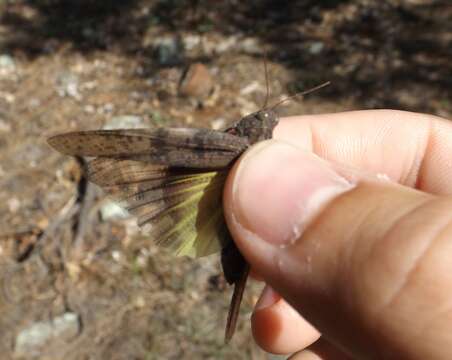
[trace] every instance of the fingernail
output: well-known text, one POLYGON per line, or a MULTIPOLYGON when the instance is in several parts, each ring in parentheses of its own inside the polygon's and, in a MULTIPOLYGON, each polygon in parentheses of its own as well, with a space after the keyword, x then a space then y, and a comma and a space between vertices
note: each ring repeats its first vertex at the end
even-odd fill
POLYGON ((283 245, 292 243, 298 239, 309 224, 322 207, 334 198, 351 189, 354 185, 341 176, 337 174, 329 163, 313 154, 287 143, 272 140, 263 142, 252 148, 241 161, 236 172, 232 188, 233 210, 234 218, 242 227, 266 241, 273 244, 283 245))
POLYGON ((278 302, 281 298, 281 296, 268 285, 266 285, 258 301, 255 306, 255 311, 258 311, 269 307, 273 305, 278 302))

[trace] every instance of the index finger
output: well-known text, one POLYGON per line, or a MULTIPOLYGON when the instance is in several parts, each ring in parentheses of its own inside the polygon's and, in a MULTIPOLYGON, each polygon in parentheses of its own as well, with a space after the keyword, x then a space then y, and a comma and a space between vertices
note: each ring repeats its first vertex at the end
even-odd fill
POLYGON ((452 123, 439 117, 423 114, 392 110, 365 110, 332 114, 297 116, 282 119, 275 129, 274 138, 292 143, 315 153, 325 159, 360 169, 372 173, 387 176, 393 181, 434 194, 452 194, 452 123))

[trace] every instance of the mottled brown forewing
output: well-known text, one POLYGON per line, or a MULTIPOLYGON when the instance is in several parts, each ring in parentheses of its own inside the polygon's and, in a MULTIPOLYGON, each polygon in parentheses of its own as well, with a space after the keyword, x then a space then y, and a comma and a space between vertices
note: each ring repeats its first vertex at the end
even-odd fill
POLYGON ((173 167, 196 168, 205 169, 222 168, 226 166, 250 145, 246 138, 235 136, 227 133, 206 129, 178 128, 159 128, 157 129, 104 130, 72 132, 53 136, 48 141, 50 145, 63 154, 75 156, 104 157, 119 159, 131 159, 147 163, 158 164, 173 167))

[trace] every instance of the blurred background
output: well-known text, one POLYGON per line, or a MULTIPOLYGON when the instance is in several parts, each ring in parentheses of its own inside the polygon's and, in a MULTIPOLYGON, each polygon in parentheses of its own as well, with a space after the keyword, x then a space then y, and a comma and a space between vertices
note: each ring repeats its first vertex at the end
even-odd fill
POLYGON ((44 142, 50 134, 78 129, 166 126, 193 126, 220 129, 262 106, 266 95, 264 54, 267 59, 271 103, 329 80, 333 84, 300 100, 289 101, 277 109, 281 116, 377 108, 389 108, 426 112, 450 118, 452 111, 452 3, 448 0, 251 1, 155 0, 103 1, 89 0, 0 0, 0 333, 0 353, 3 359, 281 359, 258 350, 250 335, 249 317, 262 285, 254 283, 249 286, 242 307, 238 330, 232 342, 224 347, 223 336, 230 293, 222 278, 217 256, 195 261, 171 256, 167 251, 156 248, 125 213, 84 180, 82 163, 52 151, 44 142))

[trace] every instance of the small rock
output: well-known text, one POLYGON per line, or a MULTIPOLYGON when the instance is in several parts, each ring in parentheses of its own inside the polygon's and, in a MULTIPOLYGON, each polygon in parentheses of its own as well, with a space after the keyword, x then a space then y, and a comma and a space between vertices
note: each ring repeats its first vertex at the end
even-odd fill
POLYGON ((1 55, 0 56, 0 74, 6 74, 4 75, 14 72, 16 69, 16 65, 14 60, 13 57, 7 54, 3 54, 1 55))
POLYGON ((160 65, 169 66, 176 65, 180 63, 182 58, 183 47, 181 42, 179 38, 175 37, 163 37, 156 42, 155 47, 155 52, 157 60, 160 65))
POLYGON ((15 351, 16 355, 21 356, 37 356, 40 352, 44 346, 52 337, 52 328, 51 324, 47 323, 39 323, 35 323, 35 324, 19 333, 16 339, 15 346, 15 351))
POLYGON ((318 42, 313 42, 308 46, 308 50, 312 55, 316 55, 320 54, 323 50, 325 46, 323 42, 317 41, 318 42))
POLYGON ((65 340, 68 340, 76 336, 79 332, 79 327, 80 327, 78 314, 70 312, 67 312, 62 315, 53 319, 53 336, 58 337, 65 340))
POLYGON ((95 111, 96 110, 94 106, 90 104, 84 106, 84 112, 88 114, 93 114, 95 111))
POLYGON ((212 93, 214 85, 213 79, 209 71, 206 66, 200 63, 195 63, 190 66, 183 76, 180 83, 179 89, 179 93, 184 96, 193 97, 199 100, 205 99, 207 97, 212 93))
POLYGON ((191 34, 184 36, 182 40, 184 45, 185 49, 190 50, 188 51, 193 50, 193 49, 201 44, 201 37, 200 35, 196 35, 191 34))
POLYGON ((126 219, 130 217, 130 214, 123 208, 114 202, 112 201, 106 201, 104 205, 100 208, 100 212, 101 218, 104 221, 126 219))
MULTIPOLYGON (((14 102, 16 98, 14 94, 6 92, 0 92, 0 98, 2 98, 8 103, 12 103, 14 102)), ((1 73, 1 69, 0 71, 1 73)))
POLYGON ((60 75, 57 80, 57 92, 60 97, 71 97, 77 100, 81 100, 81 95, 79 91, 79 82, 77 76, 69 72, 65 72, 60 75))
POLYGON ((114 261, 115 260, 117 262, 122 262, 124 261, 124 257, 122 253, 120 251, 116 250, 115 250, 111 252, 111 255, 114 261))
POLYGON ((19 209, 21 207, 21 203, 20 200, 15 197, 11 198, 10 198, 7 202, 10 214, 11 213, 16 213, 19 209))
POLYGON ((226 121, 224 118, 218 118, 212 121, 211 122, 211 128, 214 130, 219 130, 224 128, 225 127, 226 121))
POLYGON ((235 50, 233 49, 237 47, 237 36, 229 36, 231 37, 226 37, 226 38, 218 42, 215 49, 217 53, 224 53, 230 50, 235 50))
POLYGON ((137 308, 142 308, 146 306, 146 301, 144 297, 142 296, 138 296, 132 301, 133 305, 137 308))
POLYGON ((119 129, 128 128, 130 129, 145 128, 147 127, 142 117, 134 115, 119 115, 121 116, 116 116, 112 118, 108 121, 106 123, 103 127, 103 129, 119 129))
POLYGON ((262 48, 259 43, 258 39, 253 37, 249 37, 238 41, 238 48, 242 51, 247 54, 261 54, 262 52, 262 48))
POLYGON ((47 322, 36 322, 29 327, 23 330, 17 335, 15 343, 15 352, 16 356, 21 356, 29 358, 33 356, 38 356, 44 349, 52 345, 52 342, 57 341, 67 341, 75 337, 80 332, 80 323, 78 315, 74 313, 68 312, 47 322))
POLYGON ((72 280, 76 281, 80 278, 81 270, 82 272, 81 266, 80 264, 73 261, 66 261, 65 266, 65 268, 69 276, 72 280))
POLYGON ((11 130, 11 125, 4 120, 5 119, 0 118, 0 133, 4 133, 12 131, 11 130))
POLYGON ((0 57, 0 67, 3 68, 14 68, 15 66, 15 62, 12 56, 8 55, 9 54, 1 54, 0 57))

